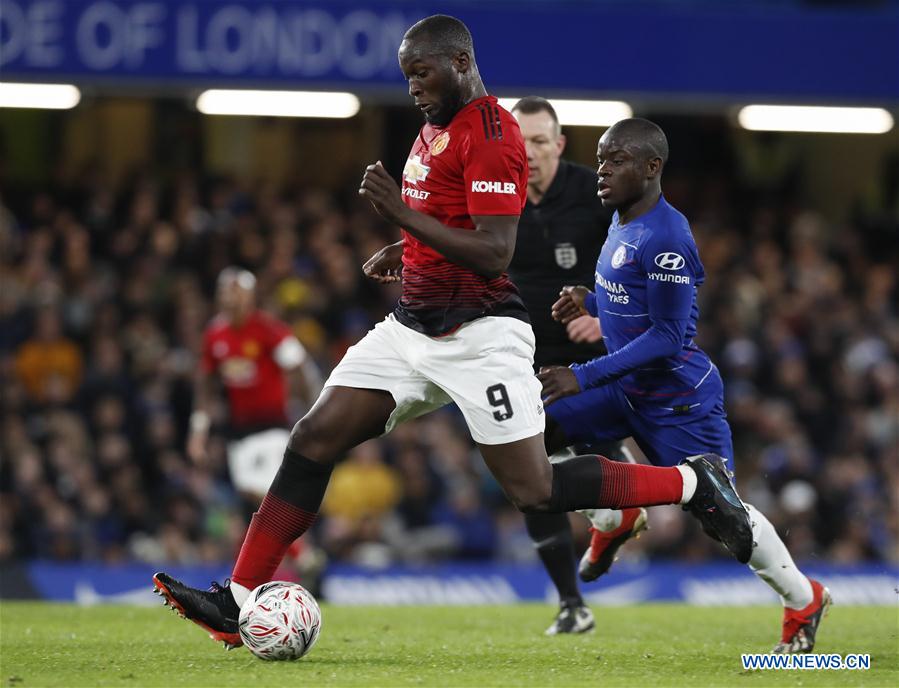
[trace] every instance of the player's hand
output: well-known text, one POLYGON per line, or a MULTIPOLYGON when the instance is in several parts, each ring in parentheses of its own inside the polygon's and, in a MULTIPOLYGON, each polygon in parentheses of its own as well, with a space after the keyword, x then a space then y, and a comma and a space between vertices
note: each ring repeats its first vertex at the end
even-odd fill
POLYGON ((584 315, 590 315, 584 306, 585 298, 591 293, 586 287, 580 286, 565 286, 560 293, 560 298, 552 305, 552 317, 556 320, 566 325, 575 319, 584 315))
POLYGON ((396 182, 386 171, 380 161, 367 166, 359 190, 359 195, 369 200, 380 215, 390 222, 400 225, 405 225, 403 218, 409 209, 403 202, 400 189, 396 182))
POLYGON ((206 447, 207 443, 207 433, 191 432, 189 435, 187 445, 187 454, 194 463, 201 464, 206 460, 208 455, 206 447))
POLYGON ((593 317, 588 314, 576 318, 568 323, 566 327, 567 335, 572 342, 579 343, 594 343, 602 340, 602 334, 600 324, 598 319, 593 317))
POLYGON ((401 242, 383 247, 371 256, 364 264, 362 269, 365 275, 375 281, 382 284, 392 283, 401 281, 402 269, 402 259, 403 247, 401 242))
POLYGON ((559 399, 579 393, 581 389, 574 372, 568 367, 556 366, 542 367, 537 375, 538 380, 542 383, 542 394, 544 406, 548 406, 559 399))

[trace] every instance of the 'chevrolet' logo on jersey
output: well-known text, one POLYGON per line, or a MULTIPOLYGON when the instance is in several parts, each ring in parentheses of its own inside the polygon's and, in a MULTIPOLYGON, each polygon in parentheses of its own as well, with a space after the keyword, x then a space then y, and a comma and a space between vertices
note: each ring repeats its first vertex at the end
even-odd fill
POLYGON ((429 173, 430 167, 423 165, 421 159, 420 155, 413 155, 407 159, 403 172, 404 179, 411 184, 416 184, 420 181, 424 181, 429 173))

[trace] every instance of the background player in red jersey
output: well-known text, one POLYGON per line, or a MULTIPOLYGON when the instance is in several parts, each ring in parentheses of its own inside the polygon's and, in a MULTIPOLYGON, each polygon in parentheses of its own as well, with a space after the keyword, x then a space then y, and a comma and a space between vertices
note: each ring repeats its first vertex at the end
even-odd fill
POLYGON ((402 270, 403 293, 396 310, 353 346, 334 370, 314 406, 294 427, 279 471, 252 521, 228 586, 213 585, 209 592, 191 588, 161 572, 153 577, 157 589, 174 608, 229 646, 240 645, 237 623, 240 607, 255 587, 270 580, 287 548, 315 522, 335 462, 354 446, 389 431, 395 425, 455 401, 485 461, 511 502, 522 511, 562 512, 598 506, 621 507, 674 503, 687 503, 740 559, 748 559, 752 546, 749 517, 723 472, 703 457, 687 465, 666 468, 616 463, 593 454, 550 465, 543 444, 544 415, 540 384, 533 373, 534 335, 518 292, 504 272, 511 259, 527 181, 526 154, 517 122, 488 95, 478 72, 471 35, 460 20, 438 14, 418 22, 406 32, 397 56, 411 95, 427 120, 409 153, 401 190, 379 162, 367 167, 359 192, 383 217, 403 228, 403 241, 380 250, 365 266, 366 275, 395 279, 402 270))
POLYGON ((205 460, 217 377, 227 394, 228 420, 228 465, 233 485, 255 508, 265 494, 279 468, 283 449, 289 437, 288 396, 291 390, 307 407, 321 388, 320 372, 302 345, 284 323, 258 309, 255 302, 255 278, 249 271, 228 267, 218 276, 217 295, 220 311, 204 331, 202 357, 195 376, 194 410, 191 416, 187 450, 190 458, 197 462, 205 460))

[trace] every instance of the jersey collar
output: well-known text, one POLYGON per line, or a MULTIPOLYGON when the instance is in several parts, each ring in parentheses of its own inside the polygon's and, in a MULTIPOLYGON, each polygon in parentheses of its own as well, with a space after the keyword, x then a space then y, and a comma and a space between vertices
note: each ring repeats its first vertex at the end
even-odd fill
POLYGON ((489 102, 493 104, 497 104, 497 97, 489 95, 472 100, 464 106, 457 112, 446 126, 437 126, 426 122, 422 127, 419 133, 420 140, 428 147, 431 141, 440 133, 448 129, 459 118, 470 109, 476 108, 479 103, 489 102))
POLYGON ((496 104, 498 99, 494 96, 488 94, 488 95, 472 100, 460 109, 454 116, 450 123, 451 125, 454 120, 462 115, 469 110, 474 108, 481 103, 488 102, 492 104, 496 104))
POLYGON ((619 214, 617 210, 614 212, 612 222, 612 228, 620 228, 629 227, 639 223, 640 224, 644 224, 645 220, 660 210, 663 207, 668 205, 663 193, 661 193, 657 203, 649 210, 625 224, 619 224, 619 214))

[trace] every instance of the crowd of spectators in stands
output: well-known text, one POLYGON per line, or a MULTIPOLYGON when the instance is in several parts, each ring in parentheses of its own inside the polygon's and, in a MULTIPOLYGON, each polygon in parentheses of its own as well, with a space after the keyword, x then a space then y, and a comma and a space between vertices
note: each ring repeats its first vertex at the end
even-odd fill
MULTIPOLYGON (((397 235, 350 191, 344 195, 314 188, 282 189, 183 175, 163 183, 146 173, 112 186, 96 170, 71 184, 18 199, 0 198, 0 458, 0 559, 203 562, 231 560, 242 538, 247 513, 227 480, 224 432, 215 433, 207 462, 192 464, 184 448, 191 403, 191 378, 205 324, 214 312, 214 278, 227 265, 241 265, 257 274, 261 306, 287 321, 326 375, 346 349, 393 307, 400 289, 368 283, 360 269, 365 259, 397 235)), ((708 278, 700 293, 700 342, 718 363, 726 382, 741 493, 771 518, 798 559, 899 561, 899 295, 895 217, 872 228, 861 220, 837 224, 792 202, 770 199, 735 213, 697 180, 673 181, 667 197, 691 218, 708 278)), ((377 565, 445 559, 529 561, 535 557, 520 516, 510 507, 486 470, 456 411, 448 408, 360 446, 335 470, 320 520, 311 534, 331 559, 377 565)), ((649 535, 626 548, 628 555, 701 559, 724 554, 678 508, 654 508, 649 535)), ((215 426, 222 431, 228 421, 219 408, 215 426)), ((574 515, 583 544, 587 522, 574 515)))

